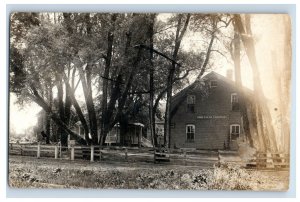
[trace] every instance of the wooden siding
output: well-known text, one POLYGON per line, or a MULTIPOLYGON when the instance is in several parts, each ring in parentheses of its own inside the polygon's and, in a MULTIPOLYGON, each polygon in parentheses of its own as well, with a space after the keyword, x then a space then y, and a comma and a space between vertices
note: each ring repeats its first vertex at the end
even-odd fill
POLYGON ((208 93, 205 97, 199 88, 190 88, 180 95, 176 97, 172 103, 171 109, 177 108, 171 120, 171 124, 174 125, 171 129, 170 142, 170 148, 185 148, 208 149, 214 150, 217 149, 224 149, 229 145, 231 150, 237 149, 236 142, 229 142, 230 124, 237 124, 241 125, 241 115, 240 111, 233 111, 231 103, 231 93, 237 93, 235 86, 223 79, 219 79, 216 75, 207 80, 208 83, 210 79, 218 81, 218 86, 208 90, 208 93), (186 108, 187 106, 186 97, 190 94, 196 95, 195 113, 187 112, 186 108), (195 137, 194 142, 186 142, 186 124, 195 124, 195 137))

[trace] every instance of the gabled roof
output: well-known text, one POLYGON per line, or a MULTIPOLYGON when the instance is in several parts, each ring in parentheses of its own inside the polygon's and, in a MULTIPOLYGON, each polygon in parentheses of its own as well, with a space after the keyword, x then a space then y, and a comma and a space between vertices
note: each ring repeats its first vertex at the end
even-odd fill
MULTIPOLYGON (((204 89, 208 87, 207 86, 205 83, 208 81, 215 80, 213 79, 221 80, 231 86, 236 87, 236 83, 233 81, 213 71, 211 72, 203 77, 204 78, 197 79, 190 85, 185 88, 172 97, 171 108, 171 117, 175 114, 179 107, 184 101, 186 97, 187 93, 194 90, 198 87, 201 92, 201 87, 203 90, 204 95, 205 94, 205 90, 204 89)), ((244 87, 242 88, 244 96, 242 97, 247 97, 248 100, 252 100, 253 96, 253 91, 244 87)))
MULTIPOLYGON (((193 83, 182 90, 176 94, 172 97, 172 103, 174 100, 174 102, 178 99, 186 94, 189 90, 193 90, 197 85, 201 85, 210 80, 212 80, 216 79, 221 80, 225 82, 230 85, 235 87, 236 83, 230 79, 213 71, 207 74, 203 77, 199 79, 197 78, 193 83)), ((249 96, 249 95, 253 95, 253 91, 245 87, 242 88, 244 93, 249 96)))

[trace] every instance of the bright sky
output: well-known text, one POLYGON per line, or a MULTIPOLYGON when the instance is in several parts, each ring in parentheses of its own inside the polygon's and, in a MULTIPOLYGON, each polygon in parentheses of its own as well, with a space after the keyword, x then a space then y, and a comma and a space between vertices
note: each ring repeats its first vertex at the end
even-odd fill
MULTIPOLYGON (((251 16, 252 33, 253 33, 255 41, 256 55, 258 66, 265 95, 266 96, 271 99, 275 99, 274 79, 273 74, 271 52, 275 50, 279 66, 283 65, 284 59, 283 51, 284 27, 282 23, 282 15, 278 14, 256 14, 251 16)), ((252 71, 246 55, 244 54, 242 57, 241 69, 243 85, 251 89, 253 89, 252 71)), ((217 53, 213 54, 217 54, 218 58, 216 62, 215 60, 213 70, 222 75, 226 77, 226 71, 229 69, 234 69, 234 65, 230 58, 226 59, 222 56, 217 53)), ((197 42, 199 41, 196 36, 185 37, 185 44, 192 44, 197 51, 197 42)))
MULTIPOLYGON (((275 95, 276 89, 275 91, 274 79, 272 73, 272 66, 271 51, 275 51, 277 53, 279 66, 283 64, 283 39, 284 33, 283 26, 280 15, 252 15, 252 29, 256 42, 256 55, 261 76, 261 79, 265 95, 276 103, 275 95)), ((14 104, 16 97, 11 94, 10 101, 10 126, 18 133, 25 133, 26 128, 34 126, 37 122, 36 114, 42 109, 39 106, 33 103, 29 105, 25 105, 23 109, 19 109, 19 107, 14 104)), ((245 57, 244 55, 242 63, 242 78, 243 84, 249 88, 253 86, 251 68, 248 63, 246 55, 245 57)), ((215 63, 214 70, 219 73, 225 76, 227 69, 232 68, 232 70, 234 65, 221 56, 215 63)), ((197 38, 189 36, 185 38, 184 44, 191 44, 192 48, 197 49, 197 38)), ((82 89, 78 89, 78 91, 82 91, 82 89)))
POLYGON ((10 98, 9 119, 10 129, 14 129, 17 134, 24 133, 28 127, 31 127, 37 124, 37 118, 36 114, 43 108, 40 108, 37 104, 33 103, 26 105, 21 109, 18 105, 14 104, 17 100, 16 96, 12 93, 10 93, 10 98))

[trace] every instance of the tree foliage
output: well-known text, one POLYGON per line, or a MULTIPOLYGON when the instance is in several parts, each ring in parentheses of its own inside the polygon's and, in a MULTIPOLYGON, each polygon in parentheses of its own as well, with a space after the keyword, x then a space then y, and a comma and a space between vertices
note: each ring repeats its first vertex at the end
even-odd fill
MULTIPOLYGON (((108 132, 119 122, 122 129, 131 121, 137 121, 149 126, 149 111, 153 112, 152 125, 156 123, 154 118, 161 115, 160 103, 165 98, 170 105, 172 92, 180 89, 189 82, 187 78, 191 72, 196 72, 200 78, 207 69, 212 52, 214 41, 220 32, 222 23, 227 27, 226 16, 216 15, 177 14, 171 16, 166 20, 160 20, 157 14, 148 14, 130 13, 122 14, 108 13, 104 14, 96 13, 13 13, 11 17, 10 74, 10 90, 18 95, 20 101, 29 100, 37 103, 59 127, 59 139, 66 145, 66 138, 68 134, 83 144, 104 144, 108 132), (205 35, 206 51, 201 54, 183 49, 181 45, 186 33, 196 31, 205 35), (85 131, 85 138, 81 137, 70 129, 74 123, 70 121, 71 111, 75 111, 85 131)), ((165 119, 169 120, 166 113, 165 119)))

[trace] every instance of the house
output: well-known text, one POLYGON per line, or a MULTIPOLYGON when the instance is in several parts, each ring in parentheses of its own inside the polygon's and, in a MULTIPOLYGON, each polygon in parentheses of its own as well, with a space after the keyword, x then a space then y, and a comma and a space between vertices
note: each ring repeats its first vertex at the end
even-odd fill
MULTIPOLYGON (((127 124, 126 132, 123 137, 121 137, 120 132, 120 126, 118 123, 109 131, 105 140, 105 144, 107 145, 118 146, 138 146, 151 147, 152 145, 151 141, 147 139, 147 132, 145 127, 144 124, 137 122, 131 122, 127 124)), ((74 126, 70 129, 74 132, 78 134, 84 139, 85 139, 84 130, 80 121, 79 121, 74 124, 74 126)), ((75 144, 75 142, 69 135, 68 137, 69 143, 74 144, 75 144)), ((101 131, 99 129, 98 134, 98 139, 100 139, 100 135, 101 131)))
MULTIPOLYGON (((240 105, 241 95, 246 95, 238 90, 235 84, 232 80, 232 72, 225 77, 215 72, 211 72, 199 80, 197 80, 192 84, 173 96, 171 104, 171 119, 169 143, 170 148, 193 148, 207 150, 221 150, 225 149, 234 150, 238 150, 237 139, 245 140, 245 135, 243 129, 243 123, 242 114, 240 110, 240 105)), ((248 99, 244 96, 243 99, 248 99)))
POLYGON ((146 134, 144 131, 144 127, 145 127, 142 123, 136 122, 132 122, 127 125, 127 130, 123 138, 121 138, 120 133, 120 128, 119 124, 116 124, 108 134, 106 138, 105 143, 109 145, 131 146, 140 146, 147 141, 146 134))

